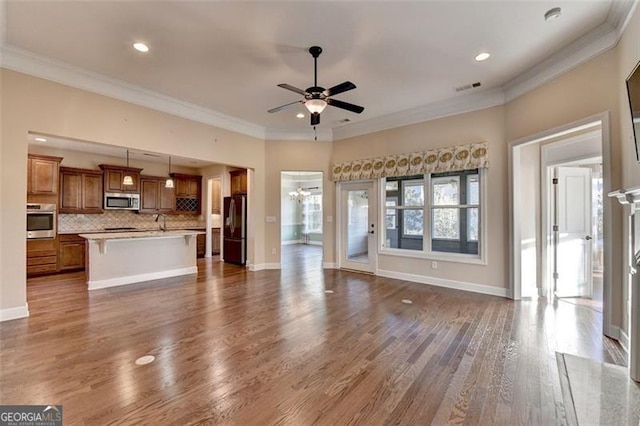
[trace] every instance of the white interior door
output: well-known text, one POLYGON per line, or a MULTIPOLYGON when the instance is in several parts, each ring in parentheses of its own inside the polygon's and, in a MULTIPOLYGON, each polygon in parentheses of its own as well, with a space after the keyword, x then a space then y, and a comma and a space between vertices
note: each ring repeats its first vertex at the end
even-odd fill
POLYGON ((557 167, 556 172, 557 183, 556 188, 555 218, 554 237, 554 270, 555 294, 559 297, 592 297, 592 237, 591 172, 590 168, 568 167, 557 167))
POLYGON ((376 198, 374 188, 374 182, 365 182, 361 183, 342 183, 340 190, 340 258, 340 267, 370 273, 375 273, 377 228, 376 213, 376 198))

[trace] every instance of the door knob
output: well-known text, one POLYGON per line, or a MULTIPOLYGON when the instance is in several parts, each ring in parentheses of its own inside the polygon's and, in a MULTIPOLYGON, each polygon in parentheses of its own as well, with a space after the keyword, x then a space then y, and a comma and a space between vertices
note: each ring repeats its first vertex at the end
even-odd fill
POLYGON ((585 235, 585 240, 589 241, 590 239, 591 241, 592 237, 588 235, 586 237, 585 235))

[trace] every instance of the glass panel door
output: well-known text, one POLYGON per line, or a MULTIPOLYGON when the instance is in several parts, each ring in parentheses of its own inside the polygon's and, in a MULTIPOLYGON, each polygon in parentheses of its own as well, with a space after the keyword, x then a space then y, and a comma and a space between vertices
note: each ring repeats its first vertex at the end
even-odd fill
POLYGON ((340 189, 340 261, 340 267, 365 272, 375 272, 377 230, 374 182, 364 183, 342 183, 340 189))

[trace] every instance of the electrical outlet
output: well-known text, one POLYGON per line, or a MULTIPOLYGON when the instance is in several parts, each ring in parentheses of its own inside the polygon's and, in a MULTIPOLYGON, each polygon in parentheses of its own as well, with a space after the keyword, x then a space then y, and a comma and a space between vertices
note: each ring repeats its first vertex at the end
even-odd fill
POLYGON ((276 248, 272 248, 271 254, 274 255, 276 255, 277 251, 276 252, 276 248))
POLYGON ((431 264, 431 268, 433 269, 437 269, 438 267, 438 263, 436 261, 432 261, 431 264))

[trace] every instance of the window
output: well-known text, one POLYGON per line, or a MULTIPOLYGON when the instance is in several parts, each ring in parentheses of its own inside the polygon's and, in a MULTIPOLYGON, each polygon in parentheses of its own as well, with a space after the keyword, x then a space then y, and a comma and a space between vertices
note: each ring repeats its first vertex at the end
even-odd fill
POLYGON ((410 250, 428 254, 443 253, 453 253, 477 257, 479 253, 479 244, 482 233, 480 228, 481 196, 481 172, 477 170, 414 176, 398 178, 386 178, 384 186, 385 190, 385 215, 386 229, 384 249, 392 249, 410 250))
POLYGON ((470 254, 478 254, 479 202, 480 198, 479 189, 479 175, 477 170, 431 175, 431 188, 432 198, 431 213, 432 221, 431 250, 435 252, 448 252, 470 254))

